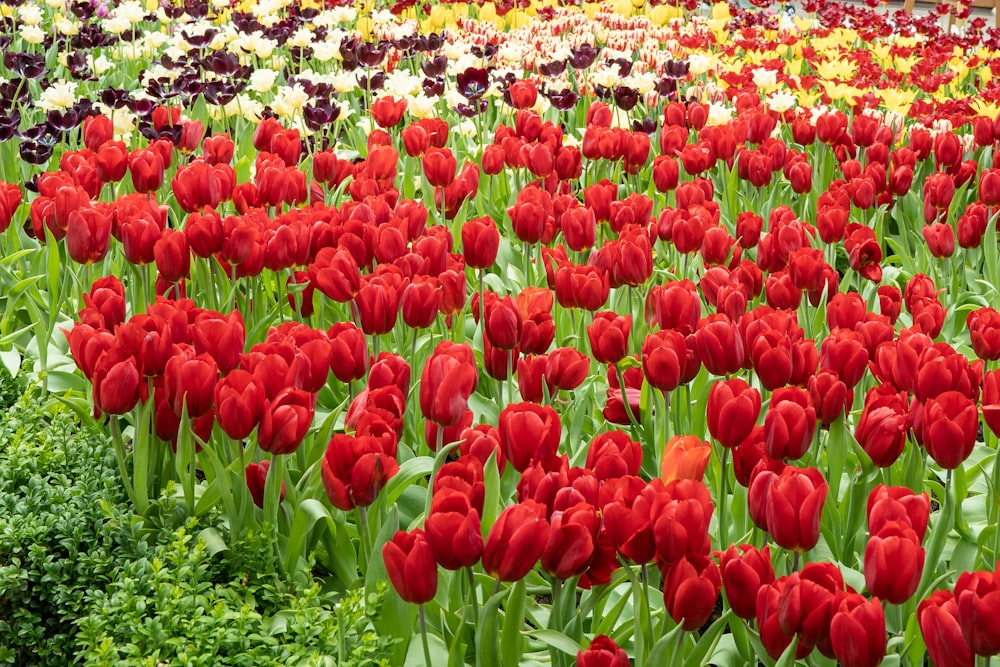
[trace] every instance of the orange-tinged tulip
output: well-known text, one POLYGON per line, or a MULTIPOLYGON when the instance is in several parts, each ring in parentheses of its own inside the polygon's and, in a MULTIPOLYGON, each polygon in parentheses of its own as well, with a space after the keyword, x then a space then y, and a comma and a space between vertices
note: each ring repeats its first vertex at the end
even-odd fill
POLYGON ((685 479, 702 480, 711 452, 711 446, 694 435, 679 435, 671 438, 665 446, 661 464, 661 477, 666 484, 678 479, 685 479))

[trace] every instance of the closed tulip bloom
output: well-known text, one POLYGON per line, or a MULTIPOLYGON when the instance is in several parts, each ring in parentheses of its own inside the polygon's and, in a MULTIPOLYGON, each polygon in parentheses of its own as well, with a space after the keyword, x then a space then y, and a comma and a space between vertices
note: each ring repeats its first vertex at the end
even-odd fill
POLYGON ((84 208, 78 208, 70 213, 66 229, 66 245, 67 253, 75 262, 85 265, 93 264, 104 259, 109 249, 112 225, 112 216, 103 205, 94 205, 84 208))
POLYGON ((640 444, 629 437, 625 432, 616 430, 599 433, 591 440, 588 450, 585 467, 593 471, 598 480, 603 480, 632 475, 637 475, 641 466, 642 452, 640 444))
POLYGON ((370 506, 387 481, 395 475, 399 468, 395 458, 386 454, 377 440, 373 437, 339 434, 334 436, 328 444, 321 466, 321 475, 327 496, 334 507, 346 511, 358 506, 370 506))
POLYGON ((811 404, 816 408, 818 422, 828 426, 850 412, 854 394, 833 370, 821 370, 815 375, 809 378, 808 389, 811 404))
MULTIPOLYGON (((757 595, 755 619, 758 625, 761 642, 772 659, 777 660, 792 642, 794 636, 783 631, 779 623, 778 606, 788 582, 788 577, 782 577, 771 584, 760 588, 757 595)), ((796 659, 802 659, 808 656, 813 650, 814 646, 805 646, 800 643, 796 650, 796 659)))
POLYGON ((976 656, 992 656, 1000 653, 1000 582, 994 573, 983 571, 961 573, 955 585, 955 597, 958 609, 958 620, 965 641, 976 656))
POLYGON ((309 270, 311 279, 322 293, 332 300, 344 303, 348 302, 356 296, 361 286, 361 278, 358 264, 351 252, 342 248, 327 247, 320 250, 309 270))
POLYGON ((487 302, 485 310, 485 333, 492 345, 499 349, 507 351, 512 350, 518 346, 523 325, 520 312, 510 295, 487 302))
POLYGON ((962 628, 959 622, 958 606, 953 592, 949 590, 937 590, 920 602, 917 611, 918 622, 929 656, 938 667, 974 667, 974 656, 962 633, 962 628))
POLYGON ((966 322, 970 335, 972 345, 976 355, 981 359, 991 361, 1000 360, 1000 313, 991 308, 984 307, 970 312, 967 317, 966 322))
POLYGON ((244 370, 237 369, 232 371, 218 382, 215 387, 215 396, 216 416, 221 429, 231 438, 238 440, 245 440, 258 425, 263 412, 265 397, 263 388, 259 385, 252 374, 244 370))
POLYGON ((439 312, 441 297, 441 291, 435 278, 422 276, 414 279, 403 291, 401 299, 401 308, 403 319, 407 326, 413 329, 425 329, 432 325, 439 312))
POLYGON ((436 594, 438 581, 437 567, 430 544, 424 531, 416 529, 409 533, 398 530, 390 541, 383 546, 382 554, 388 576, 396 591, 404 601, 414 604, 423 604, 432 600, 436 594))
POLYGON ((976 441, 979 422, 978 408, 973 400, 957 391, 947 391, 925 402, 923 412, 922 441, 929 454, 937 464, 946 469, 958 468, 971 453, 976 441))
POLYGON ((481 531, 479 514, 471 504, 467 495, 453 488, 444 488, 434 493, 432 500, 431 510, 425 523, 426 534, 437 562, 446 569, 453 570, 474 565, 481 557, 484 543, 481 531))
POLYGON ((451 425, 458 421, 468 404, 468 400, 478 383, 478 375, 476 363, 471 348, 466 344, 456 344, 449 341, 444 341, 438 345, 425 365, 422 373, 420 391, 420 406, 424 417, 440 425, 451 425))
POLYGON ((623 316, 606 311, 595 314, 593 323, 588 327, 587 331, 593 357, 598 363, 615 364, 622 360, 628 353, 628 342, 632 321, 631 315, 623 316))
POLYGON ((807 648, 819 647, 823 653, 829 657, 833 655, 830 643, 830 623, 838 593, 842 593, 845 589, 843 578, 838 566, 832 563, 807 563, 800 572, 795 572, 786 578, 785 586, 778 601, 777 614, 780 627, 785 634, 798 636, 800 645, 807 648))
POLYGON ((576 667, 630 667, 631 663, 627 652, 619 647, 612 639, 604 635, 598 635, 593 640, 588 648, 577 653, 576 662, 576 667))
POLYGON ((216 362, 221 373, 227 373, 238 365, 245 346, 245 326, 239 310, 235 310, 225 317, 218 313, 203 312, 196 317, 192 329, 194 346, 197 352, 209 354, 216 362))
POLYGON ((474 269, 483 269, 491 267, 496 259, 500 239, 499 232, 494 221, 488 217, 482 217, 467 221, 462 227, 461 235, 463 251, 463 255, 466 265, 474 269))
POLYGON ((346 383, 363 378, 368 370, 368 349, 367 340, 363 332, 350 322, 341 322, 333 325, 328 332, 331 346, 331 370, 335 377, 342 382, 346 383))
POLYGON ((645 307, 645 317, 650 326, 656 325, 663 329, 673 329, 686 336, 694 332, 701 314, 701 300, 696 287, 690 280, 686 279, 652 287, 647 296, 645 307))
MULTIPOLYGON (((650 507, 650 519, 656 554, 660 563, 664 564, 676 562, 687 555, 704 555, 709 551, 708 529, 713 508, 710 500, 705 498, 691 498, 669 499, 665 505, 661 505, 663 498, 654 500, 650 507)), ((633 508, 637 510, 644 505, 638 501, 633 508)))
POLYGON ((650 385, 664 392, 674 391, 680 383, 683 371, 687 362, 687 348, 685 338, 675 331, 666 329, 646 336, 642 348, 642 361, 643 373, 650 385))
POLYGON ((720 572, 726 596, 733 611, 738 617, 749 620, 755 617, 756 601, 760 589, 774 582, 775 574, 771 562, 769 545, 762 550, 758 550, 750 544, 730 545, 725 552, 717 552, 720 562, 720 572))
POLYGON ((700 320, 695 335, 695 344, 700 358, 706 369, 714 375, 725 376, 736 372, 742 368, 745 357, 743 340, 735 324, 726 315, 716 314, 700 320))
POLYGON ((549 524, 545 517, 545 506, 533 500, 529 499, 520 503, 509 506, 502 512, 491 529, 485 544, 482 561, 483 568, 487 573, 500 581, 513 582, 522 579, 537 563, 547 543, 550 529, 549 524))
POLYGON ((711 446, 694 435, 679 435, 671 438, 665 445, 661 462, 660 477, 666 483, 679 479, 701 480, 707 467, 711 452, 711 446))
POLYGON ((867 512, 870 535, 878 535, 886 525, 896 522, 902 522, 915 531, 918 544, 923 541, 928 526, 930 509, 930 501, 927 493, 915 494, 907 487, 890 487, 880 484, 873 489, 868 498, 867 512))
POLYGON ((855 438, 877 467, 888 467, 897 460, 903 449, 910 424, 909 414, 905 402, 905 395, 894 394, 890 391, 880 396, 874 388, 869 394, 855 430, 855 438))
POLYGON ((161 157, 157 151, 150 149, 136 149, 129 155, 128 166, 131 173, 133 186, 136 192, 144 194, 158 190, 163 185, 165 165, 161 157))
POLYGON ((920 545, 915 532, 907 526, 897 521, 882 528, 879 534, 871 536, 866 546, 864 556, 864 570, 866 586, 870 594, 893 604, 902 604, 911 598, 916 591, 923 571, 925 551, 920 545))
POLYGON ((799 387, 783 387, 772 394, 771 403, 764 422, 765 445, 769 456, 776 459, 787 459, 796 460, 804 456, 812 441, 816 426, 816 413, 810 402, 808 393, 799 387))
POLYGON ((869 600, 856 593, 847 593, 839 598, 834 608, 830 624, 830 640, 835 656, 843 667, 876 667, 884 659, 886 650, 886 632, 884 612, 878 598, 869 600))
POLYGON ((541 555, 542 568, 556 578, 565 580, 582 574, 588 570, 595 554, 597 538, 600 525, 600 519, 595 508, 587 502, 579 502, 563 510, 554 511, 551 516, 549 536, 544 550, 541 555))
POLYGON ((407 108, 408 104, 407 99, 398 99, 389 95, 383 95, 374 101, 371 106, 372 117, 381 128, 392 128, 400 123, 407 108))
POLYGON ((767 495, 768 501, 766 513, 768 530, 776 543, 784 548, 801 552, 810 550, 818 544, 821 514, 827 496, 828 486, 816 469, 799 469, 789 466, 784 469, 773 482, 767 495))
POLYGON ((750 434, 759 416, 761 405, 761 394, 740 378, 727 379, 714 382, 710 391, 707 406, 707 421, 710 434, 724 447, 731 449, 737 446, 750 434))
MULTIPOLYGON (((270 460, 264 460, 259 463, 253 461, 246 467, 245 471, 247 487, 256 506, 263 509, 264 505, 264 493, 267 476, 270 468, 270 460)), ((280 490, 279 503, 284 500, 286 493, 286 484, 282 480, 280 490)))
POLYGON ((548 354, 548 361, 545 375, 555 388, 567 391, 575 389, 583 382, 589 372, 590 360, 584 353, 570 347, 559 348, 548 354))
POLYGON ((667 611, 675 622, 681 624, 686 632, 698 629, 710 618, 720 591, 722 583, 718 568, 714 562, 706 556, 689 555, 664 570, 664 600, 667 611))
POLYGON ((444 188, 452 184, 455 179, 457 168, 457 160, 449 148, 436 148, 432 147, 425 152, 422 159, 423 170, 429 184, 435 188, 444 188))
POLYGON ((634 563, 640 564, 651 562, 656 552, 648 508, 637 508, 623 499, 605 504, 602 511, 605 529, 619 555, 634 563))
POLYGON ((506 457, 517 471, 524 472, 535 460, 545 465, 555 461, 561 437, 561 426, 558 414, 551 406, 542 406, 527 402, 507 405, 499 415, 498 429, 501 446, 506 457))
POLYGON ((208 354, 196 354, 192 348, 183 353, 178 353, 167 362, 165 372, 165 388, 174 414, 179 417, 185 409, 189 417, 194 418, 203 416, 213 408, 214 391, 219 375, 218 367, 214 359, 208 354))
POLYGON ((116 415, 125 414, 135 407, 140 398, 139 391, 140 378, 135 358, 110 351, 103 353, 96 363, 92 381, 95 411, 98 415, 102 413, 116 415))
POLYGON ((994 434, 1000 433, 1000 370, 993 370, 988 372, 984 375, 982 393, 982 409, 984 420, 986 424, 994 434))
POLYGON ((315 403, 315 396, 301 389, 286 386, 274 399, 265 405, 258 431, 258 447, 275 455, 292 453, 297 450, 308 432, 313 420, 315 403))

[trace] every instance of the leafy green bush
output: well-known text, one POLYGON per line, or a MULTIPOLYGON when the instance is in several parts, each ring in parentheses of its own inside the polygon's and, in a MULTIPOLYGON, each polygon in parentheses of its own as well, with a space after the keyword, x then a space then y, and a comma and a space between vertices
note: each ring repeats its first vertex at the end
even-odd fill
POLYGON ((382 596, 364 601, 360 590, 337 599, 317 586, 297 591, 285 585, 270 565, 269 537, 253 536, 223 553, 233 558, 212 556, 204 540, 193 537, 198 524, 193 520, 175 532, 172 539, 124 567, 107 592, 94 591, 90 615, 80 621, 79 645, 85 665, 131 664, 156 666, 162 664, 193 666, 386 665, 391 646, 371 629, 371 620, 365 609, 377 606, 382 596))
MULTIPOLYGON (((387 665, 391 646, 371 628, 382 594, 365 599, 361 591, 338 594, 323 591, 318 584, 304 590, 286 585, 275 569, 270 535, 252 535, 225 549, 223 526, 214 525, 212 516, 190 521, 169 497, 154 502, 146 517, 136 517, 126 500, 112 448, 99 425, 82 426, 70 409, 40 407, 37 388, 30 388, 0 416, 0 665, 314 665, 387 665)), ((0 404, 12 391, 0 376, 0 404)))
MULTIPOLYGON (((73 662, 71 647, 76 631, 74 620, 86 611, 85 595, 91 588, 105 588, 120 562, 138 556, 144 547, 130 521, 114 459, 105 436, 95 429, 84 429, 68 410, 56 408, 48 412, 39 408, 37 389, 30 389, 0 416, 0 664, 35 665, 59 665, 73 662)), ((8 399, 13 386, 0 378, 0 398, 8 399)))

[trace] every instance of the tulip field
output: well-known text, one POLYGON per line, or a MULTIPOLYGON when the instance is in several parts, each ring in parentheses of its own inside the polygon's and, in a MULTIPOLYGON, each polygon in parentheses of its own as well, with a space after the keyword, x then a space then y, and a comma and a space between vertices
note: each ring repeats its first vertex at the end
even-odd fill
MULTIPOLYGON (((776 3, 509 0, 431 4, 321 0, 5 0, 0 6, 0 364, 35 388, 41 415, 69 411, 79 428, 104 438, 134 525, 150 527, 169 510, 200 525, 196 540, 219 563, 233 561, 245 539, 264 539, 267 562, 295 595, 318 589, 361 606, 391 656, 358 664, 512 666, 987 665, 1000 651, 1000 95, 1000 33, 963 3, 928 5, 919 16, 876 2, 801 1, 792 14, 776 3)), ((162 633, 140 659, 104 637, 104 664, 204 664, 182 656, 186 636, 162 633)), ((350 641, 336 655, 288 664, 344 664, 350 641)), ((279 644, 289 620, 267 619, 279 644)))

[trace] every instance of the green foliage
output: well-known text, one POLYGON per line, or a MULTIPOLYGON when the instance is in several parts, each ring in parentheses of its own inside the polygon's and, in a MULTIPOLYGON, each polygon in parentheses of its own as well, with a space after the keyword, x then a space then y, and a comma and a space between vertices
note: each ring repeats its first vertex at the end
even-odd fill
MULTIPOLYGON (((153 502, 145 518, 135 516, 128 505, 110 444, 98 425, 81 426, 76 416, 65 407, 40 408, 36 388, 31 388, 0 416, 0 665, 343 665, 370 666, 387 664, 392 645, 373 630, 386 585, 367 597, 361 589, 343 594, 324 591, 318 583, 306 589, 291 587, 279 576, 273 557, 272 534, 254 534, 225 547, 225 526, 217 524, 217 514, 187 521, 180 506, 168 496, 153 502)), ((0 377, 0 403, 9 389, 0 377)))
MULTIPOLYGON (((139 555, 143 545, 135 539, 134 527, 129 520, 114 461, 104 437, 95 430, 85 430, 67 410, 48 413, 40 410, 35 389, 20 397, 0 416, 0 664, 33 665, 57 665, 72 662, 73 620, 85 611, 87 590, 106 586, 119 562, 139 555)), ((0 379, 0 400, 7 398, 14 385, 0 379)))
POLYGON ((388 664, 390 645, 373 631, 367 609, 377 607, 385 590, 365 601, 361 589, 336 599, 317 585, 298 591, 284 584, 268 561, 270 538, 258 533, 224 554, 233 558, 212 557, 203 540, 194 538, 195 520, 173 533, 173 539, 153 549, 145 556, 125 566, 107 592, 94 592, 90 615, 80 621, 79 645, 85 665, 137 664, 154 666, 159 664, 228 666, 341 665, 371 666, 388 664))

